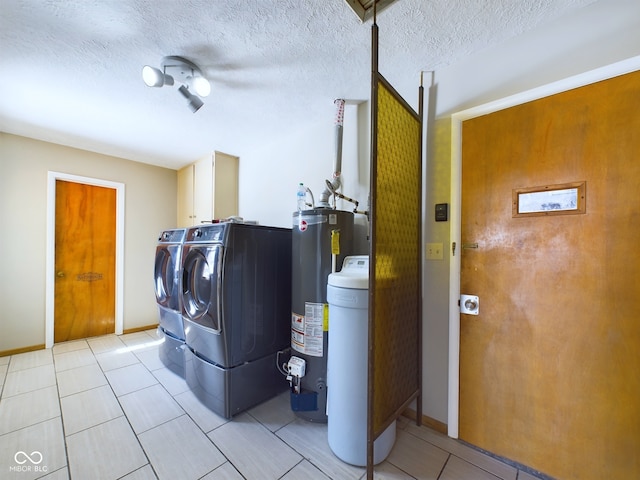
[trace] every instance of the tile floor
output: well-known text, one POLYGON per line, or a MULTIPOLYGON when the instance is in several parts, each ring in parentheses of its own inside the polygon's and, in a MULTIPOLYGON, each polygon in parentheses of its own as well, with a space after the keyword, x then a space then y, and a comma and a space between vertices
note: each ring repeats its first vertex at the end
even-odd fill
MULTIPOLYGON (((209 411, 193 396, 184 380, 163 366, 158 357, 159 339, 154 330, 119 336, 112 335, 58 344, 54 348, 0 358, 0 479, 71 479, 75 480, 116 479, 138 480, 149 479, 224 479, 343 480, 365 478, 365 469, 344 464, 333 455, 327 443, 327 426, 303 421, 290 411, 287 392, 228 421, 209 411)), ((376 467, 375 479, 503 480, 534 480, 533 476, 478 452, 452 439, 402 418, 398 423, 396 444, 386 461, 376 467)))

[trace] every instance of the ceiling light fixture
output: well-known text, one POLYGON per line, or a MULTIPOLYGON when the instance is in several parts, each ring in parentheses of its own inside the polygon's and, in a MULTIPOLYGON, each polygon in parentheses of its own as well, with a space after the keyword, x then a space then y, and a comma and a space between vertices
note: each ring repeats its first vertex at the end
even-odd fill
POLYGON ((178 89, 181 94, 188 100, 188 106, 194 113, 203 106, 203 101, 198 97, 205 97, 210 94, 211 88, 209 81, 205 78, 200 68, 192 62, 180 56, 166 56, 162 60, 160 69, 147 65, 143 66, 142 73, 143 81, 148 86, 153 87, 172 86, 176 80, 182 84, 178 89))

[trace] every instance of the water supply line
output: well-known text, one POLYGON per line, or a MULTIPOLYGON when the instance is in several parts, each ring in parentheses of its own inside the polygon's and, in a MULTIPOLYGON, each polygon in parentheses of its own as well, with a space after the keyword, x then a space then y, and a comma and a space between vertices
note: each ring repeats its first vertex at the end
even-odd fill
POLYGON ((336 152, 333 176, 332 177, 332 181, 326 180, 327 186, 322 193, 318 202, 317 206, 321 208, 330 208, 329 199, 341 186, 341 182, 342 146, 345 99, 337 99, 333 102, 337 107, 335 123, 336 127, 335 131, 336 135, 336 152))
MULTIPOLYGON (((367 211, 358 211, 357 209, 359 205, 358 201, 334 190, 333 185, 329 180, 325 180, 327 188, 335 198, 339 198, 354 204, 354 208, 353 213, 360 213, 367 214, 367 211)), ((335 207, 335 199, 334 201, 334 209, 335 207)))

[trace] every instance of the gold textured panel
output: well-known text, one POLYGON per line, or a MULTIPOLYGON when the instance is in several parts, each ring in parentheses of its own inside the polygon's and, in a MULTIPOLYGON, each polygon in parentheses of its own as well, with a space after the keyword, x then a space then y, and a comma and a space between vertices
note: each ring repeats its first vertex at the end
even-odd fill
POLYGON ((421 160, 421 122, 414 112, 408 108, 383 80, 378 83, 376 149, 372 182, 374 199, 372 219, 373 289, 372 311, 373 323, 372 328, 374 359, 373 370, 373 431, 377 437, 403 405, 419 391, 420 302, 421 160))

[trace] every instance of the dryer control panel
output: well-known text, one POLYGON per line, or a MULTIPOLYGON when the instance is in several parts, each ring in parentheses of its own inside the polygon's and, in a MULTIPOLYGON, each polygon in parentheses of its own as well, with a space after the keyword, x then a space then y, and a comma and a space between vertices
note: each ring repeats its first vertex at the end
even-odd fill
POLYGON ((208 225, 190 228, 187 233, 186 242, 197 242, 218 243, 222 243, 224 238, 225 225, 219 224, 214 225, 208 225))

